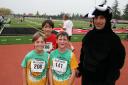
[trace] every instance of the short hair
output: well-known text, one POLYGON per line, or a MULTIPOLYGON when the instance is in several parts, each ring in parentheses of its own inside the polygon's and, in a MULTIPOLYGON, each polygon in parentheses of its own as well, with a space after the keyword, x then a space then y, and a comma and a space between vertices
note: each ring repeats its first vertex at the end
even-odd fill
POLYGON ((67 14, 62 15, 65 16, 66 19, 69 19, 69 15, 67 14))
POLYGON ((43 33, 42 33, 38 31, 38 32, 35 33, 32 38, 32 42, 34 42, 40 37, 42 37, 43 41, 45 36, 43 33))
POLYGON ((66 36, 69 41, 69 34, 68 36, 67 32, 59 32, 57 35, 57 40, 59 36, 66 36))
POLYGON ((54 22, 53 24, 52 20, 46 20, 42 23, 42 27, 43 27, 47 24, 49 24, 53 29, 54 27, 54 22))

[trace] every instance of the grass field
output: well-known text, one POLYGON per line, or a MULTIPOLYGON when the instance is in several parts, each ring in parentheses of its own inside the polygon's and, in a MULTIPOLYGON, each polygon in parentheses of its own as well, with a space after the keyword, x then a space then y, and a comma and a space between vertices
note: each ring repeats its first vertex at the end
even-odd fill
MULTIPOLYGON (((32 36, 30 35, 28 36, 1 36, 0 39, 0 44, 28 44, 32 43, 31 39, 32 41, 32 36)), ((82 40, 83 36, 84 35, 73 35, 72 39, 70 40, 73 42, 80 42, 82 40)))
MULTIPOLYGON (((25 27, 39 29, 41 28, 41 25, 44 20, 45 19, 39 18, 24 18, 26 19, 22 22, 21 23, 20 18, 11 18, 11 24, 8 24, 4 26, 11 27, 17 27, 18 30, 18 27, 23 27, 27 28, 25 27)), ((27 44, 31 43, 32 35, 26 35, 22 36, 0 36, 0 44, 27 44)), ((73 19, 74 29, 77 28, 84 29, 88 29, 89 27, 89 22, 88 22, 84 20, 74 20, 73 19)), ((73 42, 80 42, 82 39, 84 35, 73 35, 73 36, 71 40, 73 42)), ((55 27, 59 27, 59 24, 62 24, 62 20, 53 20, 55 25, 55 27)), ((124 28, 128 28, 128 24, 117 24, 117 28, 122 28, 122 27, 124 28)), ((128 34, 117 34, 119 35, 121 39, 128 39, 128 34)))
MULTIPOLYGON (((21 23, 20 18, 12 18, 11 21, 11 25, 10 23, 9 27, 30 27, 41 28, 41 25, 44 20, 45 19, 39 18, 24 18, 26 19, 22 22, 21 23)), ((78 20, 73 20, 74 28, 82 28, 86 29, 89 28, 88 22, 81 20, 82 21, 78 20)), ((64 22, 61 20, 53 20, 54 22, 55 27, 59 27, 59 24, 62 24, 64 22)))
MULTIPOLYGON (((32 35, 28 35, 26 36, 0 36, 0 44, 4 44, 2 45, 7 44, 28 44, 32 43, 31 39, 32 41, 32 35)), ((72 42, 81 42, 84 35, 73 35, 71 39, 72 42)), ((126 40, 124 39, 128 39, 128 34, 117 34, 119 35, 121 39, 126 40)))
MULTIPOLYGON (((26 19, 22 22, 21 23, 20 18, 11 18, 11 23, 9 27, 33 27, 31 26, 38 28, 40 28, 42 23, 44 20, 43 18, 24 18, 26 19)), ((88 20, 73 20, 74 28, 88 29, 89 27, 89 22, 86 21, 88 20)), ((64 22, 61 20, 53 20, 55 25, 55 27, 59 27, 59 24, 62 24, 64 22)), ((121 27, 125 28, 128 28, 128 24, 117 24, 117 26, 116 24, 117 28, 123 28, 121 27)))

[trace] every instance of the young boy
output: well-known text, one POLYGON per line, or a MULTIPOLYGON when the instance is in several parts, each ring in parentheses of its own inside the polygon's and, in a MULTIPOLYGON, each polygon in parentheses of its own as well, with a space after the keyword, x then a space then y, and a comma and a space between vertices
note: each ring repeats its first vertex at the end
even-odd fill
POLYGON ((51 52, 50 57, 50 64, 49 75, 50 85, 72 85, 74 81, 75 77, 75 72, 78 65, 75 54, 69 49, 68 50, 67 46, 69 42, 68 34, 65 32, 60 32, 57 36, 57 40, 58 48, 55 50, 51 52))
POLYGON ((63 20, 63 25, 60 25, 60 28, 61 26, 66 33, 67 31, 67 33, 69 37, 69 43, 68 47, 73 51, 75 50, 73 44, 72 46, 71 40, 73 29, 73 22, 69 19, 69 15, 67 14, 65 14, 62 16, 63 20))
POLYGON ((50 20, 45 20, 42 24, 42 28, 43 32, 45 35, 45 40, 46 44, 44 48, 45 51, 50 53, 51 51, 57 48, 56 39, 56 35, 52 33, 54 27, 54 23, 50 20))
POLYGON ((47 84, 47 80, 48 66, 48 59, 49 61, 48 57, 48 53, 44 52, 43 50, 45 43, 43 34, 39 32, 36 32, 33 37, 32 41, 34 46, 34 49, 27 54, 23 60, 21 65, 23 69, 23 85, 45 85, 47 84))

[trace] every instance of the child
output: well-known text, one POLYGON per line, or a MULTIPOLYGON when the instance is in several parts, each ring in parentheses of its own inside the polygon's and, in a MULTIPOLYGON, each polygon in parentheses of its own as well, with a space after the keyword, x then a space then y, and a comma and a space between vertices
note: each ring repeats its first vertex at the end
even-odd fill
POLYGON ((22 62, 21 66, 23 67, 23 74, 24 72, 23 77, 24 75, 23 80, 24 80, 23 84, 24 83, 23 85, 46 85, 47 81, 47 77, 48 65, 48 53, 44 52, 43 50, 45 43, 44 39, 44 35, 42 33, 38 32, 36 32, 33 37, 32 41, 34 46, 34 49, 27 54, 22 62))
POLYGON ((61 25, 62 24, 58 25, 62 28, 63 28, 64 31, 67 32, 69 37, 68 36, 69 40, 68 38, 69 41, 68 48, 72 50, 73 52, 75 50, 73 44, 72 46, 71 40, 73 29, 73 24, 72 20, 69 19, 69 15, 67 14, 65 14, 62 16, 63 20, 63 24, 61 25))
POLYGON ((75 72, 78 65, 75 54, 69 49, 68 50, 67 46, 69 42, 68 34, 65 32, 60 32, 57 36, 57 40, 58 48, 55 50, 51 52, 50 57, 50 64, 49 75, 50 85, 72 85, 74 81, 75 77, 75 72))
POLYGON ((57 48, 56 39, 56 35, 52 33, 54 27, 54 23, 50 20, 45 20, 42 24, 42 28, 43 32, 45 35, 45 40, 46 44, 44 48, 45 51, 50 53, 51 51, 57 48))

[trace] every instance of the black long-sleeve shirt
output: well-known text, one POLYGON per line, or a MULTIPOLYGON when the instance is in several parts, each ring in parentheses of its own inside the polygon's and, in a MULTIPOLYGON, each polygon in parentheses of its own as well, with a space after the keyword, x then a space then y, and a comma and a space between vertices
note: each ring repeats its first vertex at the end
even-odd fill
POLYGON ((87 35, 83 38, 81 52, 80 57, 80 61, 78 69, 83 78, 87 79, 85 80, 96 81, 109 81, 116 80, 118 79, 120 74, 120 70, 122 67, 124 63, 125 55, 125 49, 121 42, 120 38, 113 32, 111 31, 104 31, 91 30, 91 31, 87 33, 87 35))

